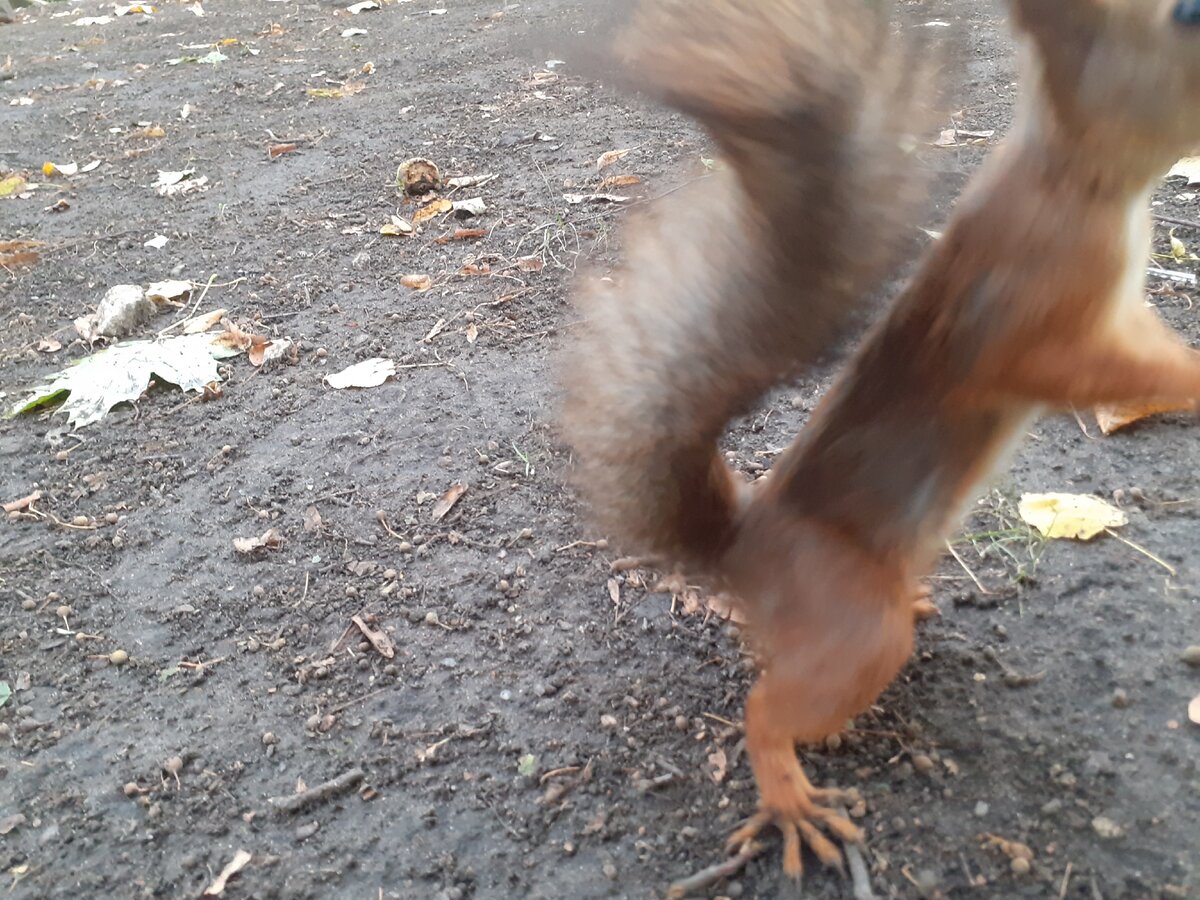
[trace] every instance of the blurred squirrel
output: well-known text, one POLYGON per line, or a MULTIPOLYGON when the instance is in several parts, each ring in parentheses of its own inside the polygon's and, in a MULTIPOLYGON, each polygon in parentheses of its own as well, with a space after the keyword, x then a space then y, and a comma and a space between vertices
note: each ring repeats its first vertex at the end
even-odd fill
POLYGON ((821 828, 846 841, 861 841, 861 831, 834 809, 847 792, 812 787, 799 764, 794 745, 821 740, 869 707, 910 657, 919 578, 930 572, 961 512, 1040 409, 1141 400, 1187 401, 1200 397, 1200 356, 1175 337, 1144 304, 1145 260, 1150 245, 1149 195, 1163 171, 1200 141, 1200 0, 1006 0, 1022 45, 1022 101, 1008 137, 972 180, 910 285, 873 328, 763 486, 747 491, 723 463, 716 444, 729 418, 818 353, 844 312, 878 276, 878 260, 861 256, 864 246, 889 248, 912 207, 904 199, 914 180, 897 142, 912 118, 915 83, 893 69, 904 56, 879 4, 799 1, 744 5, 648 2, 645 22, 631 28, 629 62, 665 100, 704 123, 731 162, 727 175, 627 233, 628 267, 615 290, 586 292, 580 301, 588 318, 570 361, 563 425, 577 458, 580 484, 603 526, 625 546, 696 568, 736 596, 764 665, 745 707, 747 749, 760 793, 760 811, 729 840, 736 847, 773 824, 784 834, 784 872, 799 876, 803 842, 825 863, 840 864, 842 854, 821 828))

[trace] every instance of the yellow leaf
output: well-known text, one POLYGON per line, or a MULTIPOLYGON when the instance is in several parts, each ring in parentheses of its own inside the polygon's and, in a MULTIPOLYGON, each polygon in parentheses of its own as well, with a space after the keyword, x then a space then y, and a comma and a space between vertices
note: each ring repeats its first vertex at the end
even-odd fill
POLYGON ((1170 403, 1149 401, 1135 404, 1115 404, 1096 406, 1093 411, 1098 425, 1104 434, 1108 435, 1151 416, 1164 413, 1183 412, 1195 412, 1195 403, 1170 403))
POLYGON ((444 198, 433 201, 415 212, 411 219, 411 224, 416 225, 452 210, 453 206, 453 202, 444 198))
POLYGON ((22 176, 13 174, 0 179, 0 197, 5 197, 17 194, 24 190, 26 185, 26 181, 22 176))
POLYGON ((1109 528, 1122 526, 1127 523, 1127 518, 1121 510, 1092 495, 1083 495, 1059 493, 1024 494, 1019 502, 1018 511, 1023 521, 1037 529, 1044 537, 1088 540, 1109 528))

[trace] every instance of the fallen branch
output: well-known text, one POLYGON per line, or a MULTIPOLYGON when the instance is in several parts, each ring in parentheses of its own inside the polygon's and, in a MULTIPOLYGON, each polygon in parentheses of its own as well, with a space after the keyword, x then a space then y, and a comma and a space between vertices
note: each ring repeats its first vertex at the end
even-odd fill
POLYGON ((278 813, 293 813, 311 804, 325 801, 352 788, 364 779, 365 773, 360 767, 350 770, 335 778, 300 793, 285 797, 271 798, 267 801, 278 813))
POLYGON ((673 900, 685 897, 692 893, 704 890, 740 871, 746 864, 764 852, 766 845, 758 842, 749 842, 734 856, 723 862, 706 868, 689 877, 673 883, 668 890, 667 896, 673 900))

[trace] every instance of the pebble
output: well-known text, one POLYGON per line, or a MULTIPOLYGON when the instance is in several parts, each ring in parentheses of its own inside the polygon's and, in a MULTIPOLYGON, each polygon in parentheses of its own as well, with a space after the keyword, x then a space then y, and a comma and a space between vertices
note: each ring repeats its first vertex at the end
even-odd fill
POLYGON ((1124 830, 1115 822, 1108 817, 1098 816, 1093 819, 1091 824, 1096 834, 1103 839, 1114 839, 1123 836, 1124 830))
POLYGON ((27 598, 23 600, 21 605, 23 609, 27 611, 35 609, 37 605, 36 601, 30 598, 27 598))
POLYGON ((610 714, 605 714, 600 717, 600 724, 602 728, 609 729, 615 729, 618 725, 618 720, 610 714))
POLYGON ((304 840, 315 834, 320 828, 320 823, 314 820, 313 822, 303 825, 297 827, 295 831, 296 840, 300 841, 304 840))
POLYGON ((990 809, 989 804, 984 801, 978 801, 974 808, 974 815, 981 818, 987 816, 990 809))
POLYGON ((917 754, 912 757, 912 764, 914 769, 921 774, 927 774, 933 770, 935 766, 934 762, 928 755, 922 754, 917 754))
POLYGON ((1028 859, 1021 857, 1012 859, 1010 866, 1014 875, 1019 876, 1028 875, 1032 867, 1028 859))
POLYGON ((1187 665, 1193 667, 1200 667, 1200 645, 1193 645, 1186 648, 1181 657, 1181 661, 1187 665))
POLYGON ((1111 702, 1113 707, 1119 709, 1124 709, 1128 707, 1130 702, 1127 692, 1123 689, 1117 687, 1112 694, 1111 702))
POLYGON ((278 737, 272 732, 264 732, 261 739, 262 744, 266 746, 270 746, 278 743, 278 737))

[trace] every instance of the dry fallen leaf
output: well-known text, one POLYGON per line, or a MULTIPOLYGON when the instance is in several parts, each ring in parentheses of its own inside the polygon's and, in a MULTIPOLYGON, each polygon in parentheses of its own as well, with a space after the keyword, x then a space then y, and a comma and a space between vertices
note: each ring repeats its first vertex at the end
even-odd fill
POLYGON ((192 317, 182 322, 181 329, 182 333, 187 334, 203 333, 218 324, 227 313, 227 309, 221 308, 208 313, 192 317))
POLYGON ((1146 418, 1159 414, 1179 412, 1196 412, 1196 407, 1194 403, 1181 404, 1148 402, 1144 403, 1103 405, 1095 407, 1094 413, 1098 426, 1106 436, 1146 418))
POLYGON ((544 268, 545 262, 540 256, 529 256, 521 257, 516 260, 516 265, 519 270, 529 272, 539 272, 544 268))
POLYGON ((240 554, 251 554, 262 548, 275 549, 281 546, 283 542, 282 534, 276 528, 271 528, 260 536, 249 538, 233 538, 234 549, 240 554))
POLYGON ((39 352, 52 353, 61 350, 62 346, 61 342, 52 336, 39 339, 35 349, 39 352))
POLYGON ((204 892, 202 896, 206 898, 220 896, 223 892, 229 879, 241 871, 252 859, 252 854, 240 848, 234 855, 233 859, 229 862, 214 881, 204 892))
POLYGON ((586 203, 621 203, 628 202, 631 198, 610 193, 596 192, 591 194, 573 193, 564 194, 563 199, 568 203, 574 205, 586 203))
POLYGON ((467 484, 463 482, 455 482, 451 486, 432 508, 431 513, 431 521, 437 522, 444 518, 453 508, 467 490, 467 484))
POLYGON ((942 130, 937 140, 932 142, 933 146, 942 147, 954 147, 964 143, 978 142, 994 136, 994 130, 975 131, 953 128, 942 130), (963 138, 968 139, 965 141, 959 140, 963 138))
POLYGON ((315 532, 320 530, 322 526, 322 518, 318 510, 315 506, 309 506, 304 513, 303 522, 303 530, 306 532, 315 532))
POLYGON ((420 224, 437 216, 450 212, 454 207, 454 202, 443 198, 435 200, 423 207, 417 210, 412 216, 411 220, 414 225, 420 224))
POLYGON ((475 275, 482 276, 491 274, 491 269, 488 263, 485 262, 481 263, 468 263, 461 267, 460 274, 467 275, 475 275))
POLYGON ((421 292, 429 290, 433 285, 432 279, 426 274, 410 274, 400 277, 400 283, 403 286, 421 292))
POLYGON ((380 234, 386 236, 410 236, 414 234, 415 230, 414 226, 407 220, 397 215, 392 215, 389 222, 383 225, 380 229, 380 234))
POLYGON ((395 654, 394 646, 385 632, 371 627, 361 616, 357 615, 351 617, 354 624, 377 652, 386 659, 393 659, 395 654))
POLYGON ((1200 157, 1186 157, 1181 159, 1171 168, 1166 177, 1180 177, 1187 178, 1187 185, 1200 184, 1200 157))
POLYGON ((379 386, 395 375, 397 370, 394 360, 376 357, 362 361, 339 372, 325 376, 325 382, 335 389, 356 388, 367 388, 379 386))
POLYGON ((598 172, 609 166, 625 158, 631 152, 632 148, 626 148, 624 149, 608 151, 600 155, 597 159, 596 166, 598 172))
POLYGON ((485 237, 488 233, 486 229, 478 228, 457 228, 454 232, 440 236, 435 239, 435 243, 444 244, 454 241, 461 240, 470 240, 485 237))
POLYGON ((602 192, 617 187, 633 186, 642 183, 641 177, 636 175, 615 175, 604 178, 598 186, 598 190, 602 192))
POLYGON ((268 150, 269 159, 275 159, 285 154, 296 151, 300 146, 296 143, 281 143, 270 146, 268 150))
POLYGON ((1018 511, 1023 521, 1037 529, 1044 537, 1088 540, 1109 528, 1118 527, 1127 524, 1127 517, 1121 510, 1094 496, 1059 493, 1024 494, 1019 501, 1018 511))
POLYGON ((469 344, 473 344, 477 340, 478 334, 478 329, 475 323, 469 323, 465 331, 466 337, 469 344))

